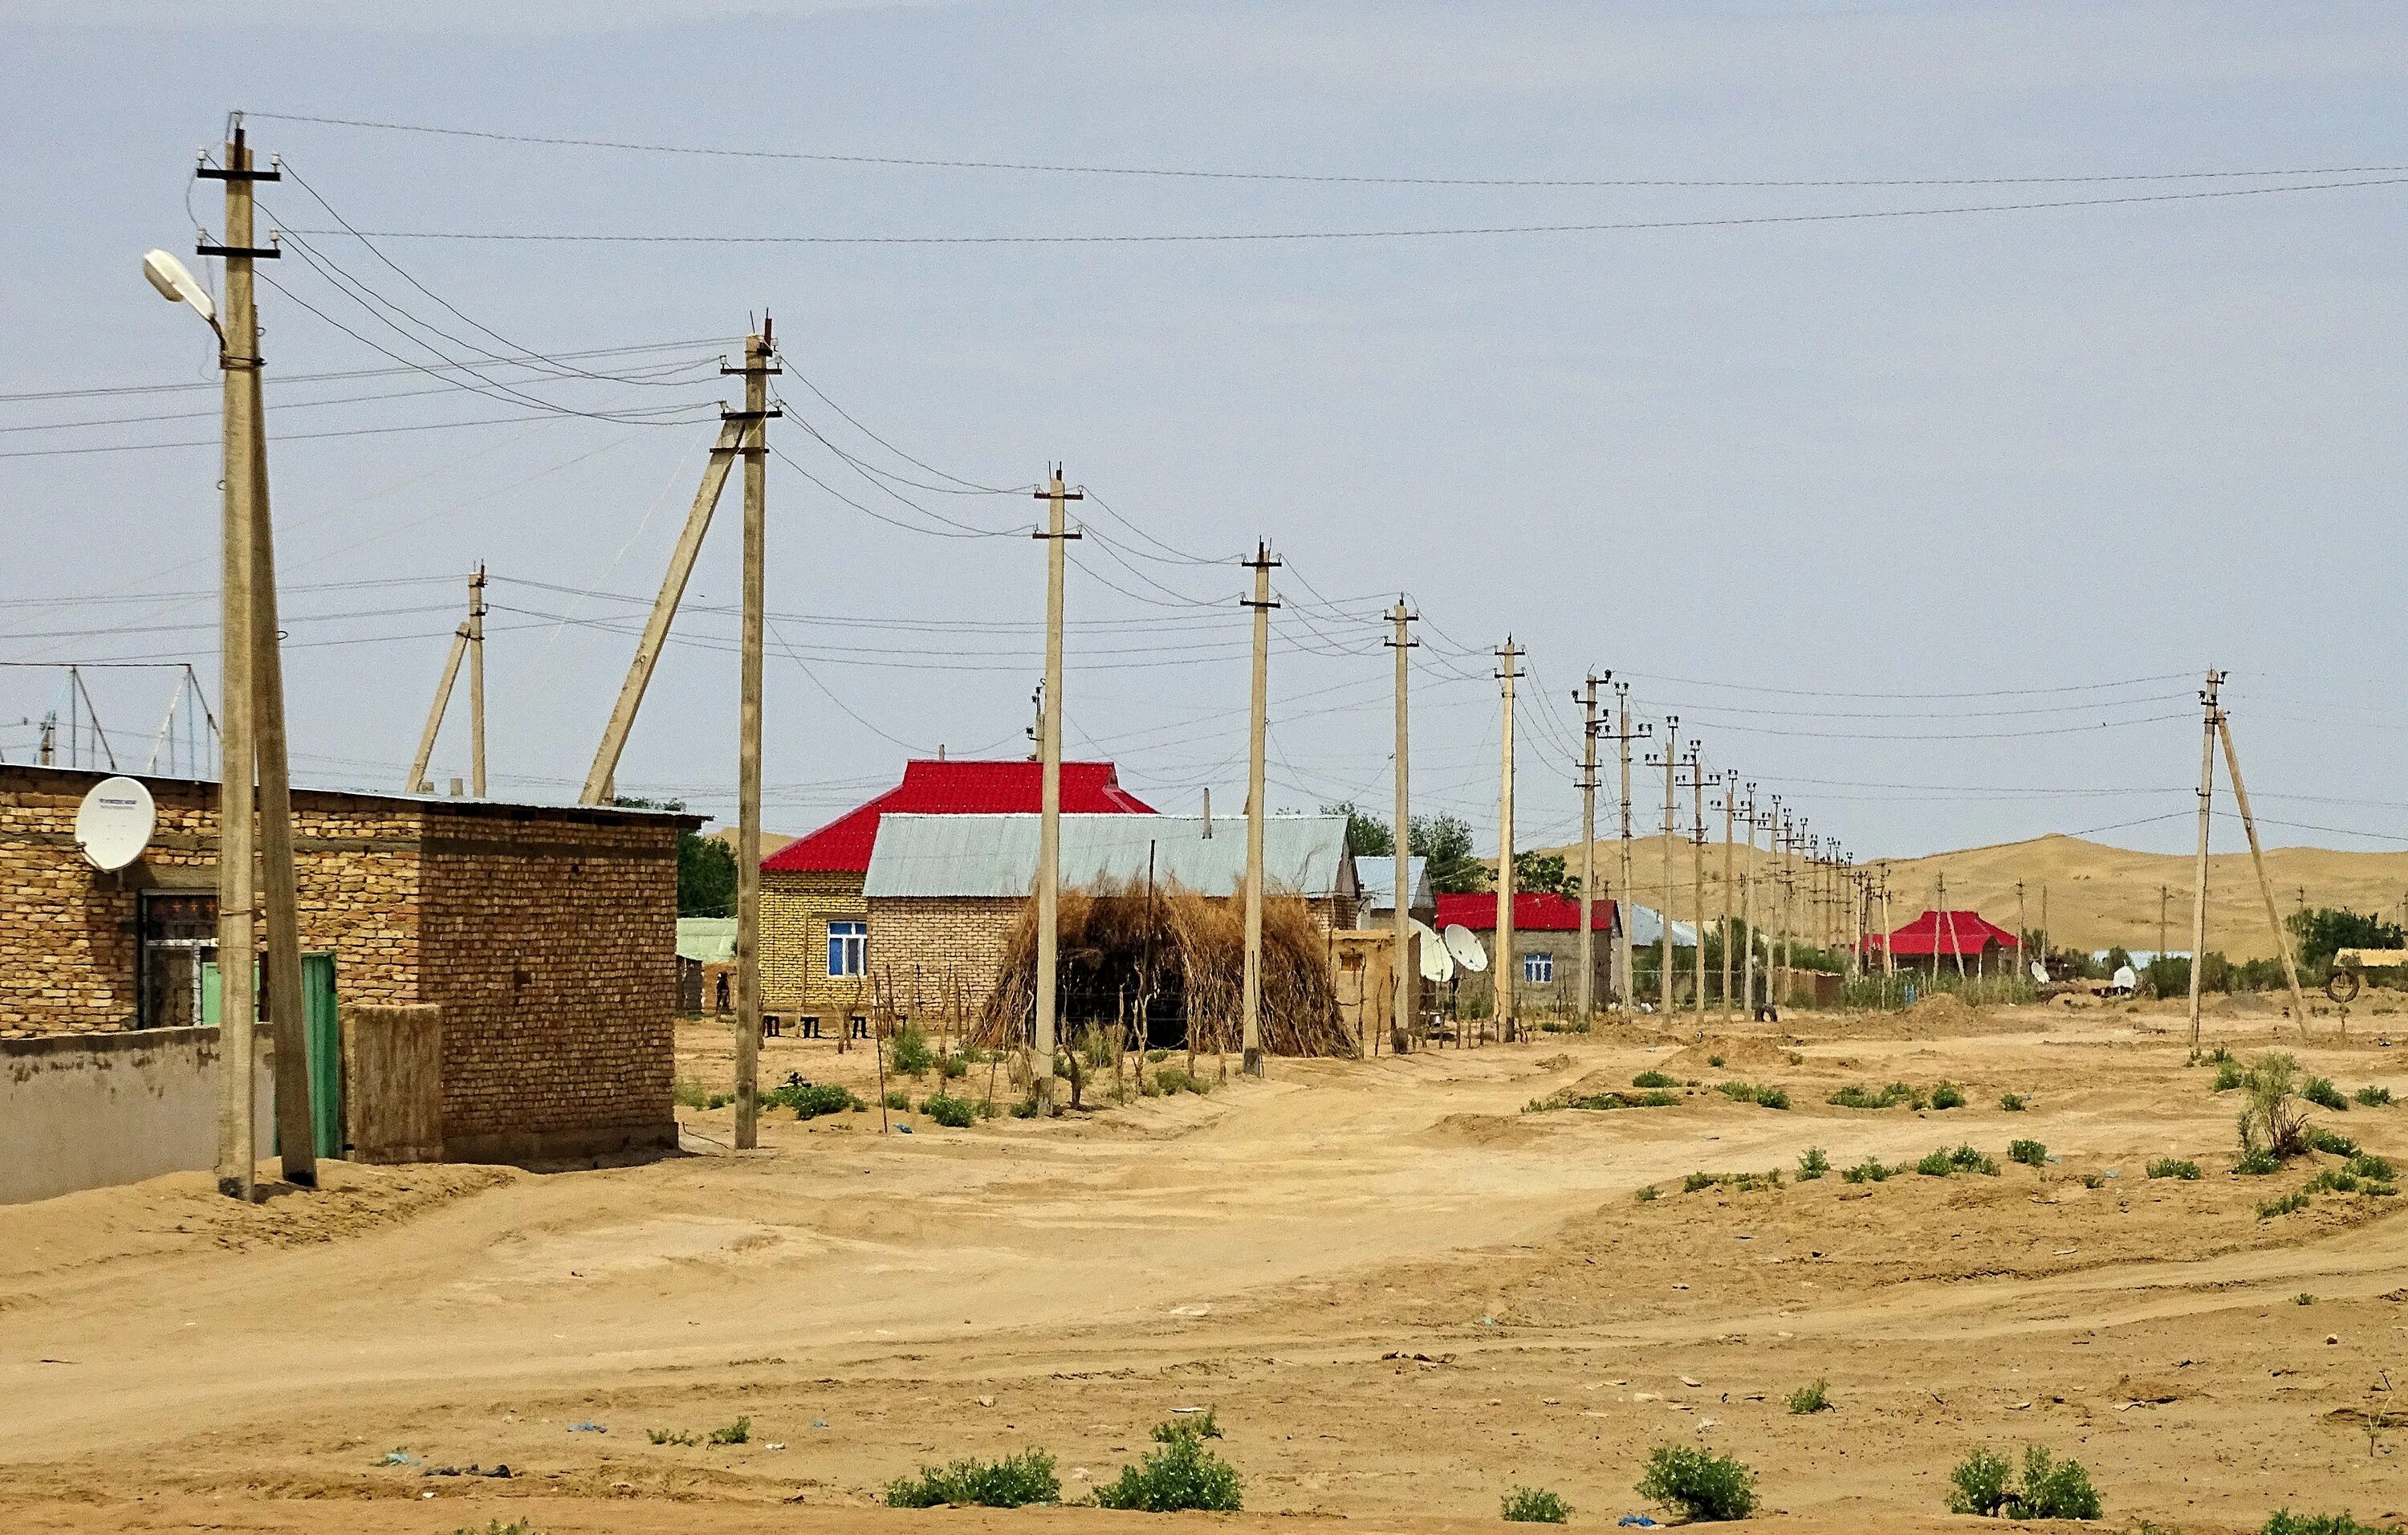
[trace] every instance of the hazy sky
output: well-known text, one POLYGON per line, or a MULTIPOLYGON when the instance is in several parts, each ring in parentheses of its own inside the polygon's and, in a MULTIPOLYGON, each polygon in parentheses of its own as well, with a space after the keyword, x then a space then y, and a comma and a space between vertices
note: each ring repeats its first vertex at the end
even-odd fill
MULTIPOLYGON (((1072 243, 731 243, 480 240, 306 234, 263 291, 296 779, 398 787, 475 561, 491 566, 492 763, 498 795, 561 799, 581 778, 715 427, 716 364, 765 307, 789 356, 769 481, 768 825, 803 831, 894 780, 906 752, 1024 752, 1044 599, 1030 485, 1054 459, 1093 492, 1069 584, 1068 742, 1168 810, 1243 792, 1246 618, 1234 558, 1263 536, 1286 558, 1272 659, 1274 804, 1389 800, 1389 661, 1374 614, 1403 589, 1425 615, 1413 697, 1415 800, 1495 827, 1498 708, 1490 651, 1511 633, 1529 651, 1519 731, 1523 841, 1573 834, 1579 680, 1611 667, 1634 696, 1866 857, 2071 830, 2150 849, 2186 846, 2198 755, 2197 672, 2219 665, 2272 840, 2408 847, 2397 674, 2408 322, 2398 259, 2408 231, 2408 12, 2392 4, 745 5, 157 3, 0 4, 10 243, 0 372, 0 659, 193 658, 214 696, 218 459, 208 334, 141 283, 140 253, 218 223, 221 189, 189 175, 235 108, 299 176, 261 194, 277 226, 374 233, 860 237, 1244 234, 1687 222, 1685 227, 1393 238, 1072 243), (1432 179, 1985 184, 1481 186, 1123 175, 613 151, 279 121, 269 113, 798 154, 1432 179), (657 344, 537 369, 308 380, 295 376, 657 344), (2178 200, 1940 216, 1698 225, 1702 221, 2138 197, 2178 200), (2348 174, 2095 180, 2035 179, 2344 168, 2348 174), (2395 182, 2263 195, 2188 196, 2318 180, 2395 182), (201 385, 60 399, 46 391, 201 385)), ((732 486, 620 776, 621 788, 733 810, 737 497, 732 486)), ((146 756, 174 675, 110 670, 90 680, 122 762, 146 756)), ((0 753, 24 761, 62 674, 0 667, 0 753)), ((435 774, 466 772, 457 709, 435 774)), ((1640 772, 1641 827, 1654 828, 1662 778, 1640 772)))

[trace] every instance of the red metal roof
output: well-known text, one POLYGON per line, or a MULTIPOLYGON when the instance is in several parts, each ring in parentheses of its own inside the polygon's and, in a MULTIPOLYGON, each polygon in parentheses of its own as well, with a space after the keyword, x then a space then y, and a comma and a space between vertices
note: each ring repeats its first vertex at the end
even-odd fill
MULTIPOLYGON (((1968 910, 1953 910, 1944 913, 1928 910, 1887 936, 1889 951, 1899 956, 1978 955, 1993 945, 2020 949, 2018 936, 1968 910)), ((1872 933, 1863 940, 1866 950, 1877 952, 1884 946, 1884 936, 1872 933)))
MULTIPOLYGON (((763 859, 764 871, 867 871, 881 817, 888 811, 928 814, 976 813, 1037 813, 1040 807, 1040 764, 1026 760, 990 761, 918 759, 907 762, 901 784, 763 859)), ((1072 813, 1154 813, 1154 809, 1118 786, 1115 765, 1099 762, 1064 762, 1061 767, 1061 810, 1072 813)))
MULTIPOLYGON (((1552 931, 1578 932, 1579 926, 1579 904, 1577 898, 1557 894, 1515 892, 1512 917, 1517 932, 1552 931)), ((1498 897, 1494 892, 1474 893, 1442 893, 1436 895, 1436 924, 1441 933, 1447 925, 1458 925, 1475 932, 1495 929, 1498 897)), ((1612 899, 1598 899, 1591 904, 1591 931, 1609 931, 1612 926, 1615 904, 1612 899)))

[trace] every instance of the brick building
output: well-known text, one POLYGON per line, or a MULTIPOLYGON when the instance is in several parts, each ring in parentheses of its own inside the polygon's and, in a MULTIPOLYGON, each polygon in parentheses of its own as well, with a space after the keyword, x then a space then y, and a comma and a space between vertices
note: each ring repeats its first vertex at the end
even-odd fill
MULTIPOLYGON (((1513 905, 1516 1010, 1532 1013, 1571 1011, 1578 1002, 1580 907, 1577 898, 1551 893, 1516 893, 1513 905)), ((1490 960, 1486 971, 1458 970, 1454 985, 1455 1003, 1465 1016, 1485 1016, 1494 1000, 1493 978, 1499 960, 1497 940, 1498 895, 1494 891, 1464 894, 1441 893, 1435 897, 1436 925, 1441 933, 1455 925, 1472 932, 1490 960)), ((1610 898, 1591 902, 1594 963, 1594 998, 1599 1006, 1619 994, 1612 976, 1620 905, 1610 898)))
MULTIPOLYGON (((302 948, 333 953, 341 1004, 435 1003, 442 1008, 441 1140, 448 1160, 517 1160, 674 1145, 672 1029, 678 838, 698 819, 676 814, 294 789, 292 798, 302 948)), ((156 829, 142 857, 114 874, 93 869, 74 841, 76 810, 100 772, 0 764, 0 1037, 110 1032, 197 1024, 202 964, 216 957, 216 783, 144 778, 157 807, 156 829)))
MULTIPOLYGON (((939 815, 1039 811, 1041 769, 1037 762, 938 759, 910 760, 899 785, 762 860, 761 958, 765 1009, 773 1013, 839 1015, 867 1011, 870 922, 863 887, 882 818, 891 813, 939 815)), ((1151 814, 1151 808, 1120 787, 1112 764, 1066 761, 1061 768, 1061 804, 1068 814, 1151 814)), ((924 997, 933 1001, 935 981, 924 977, 924 997)))

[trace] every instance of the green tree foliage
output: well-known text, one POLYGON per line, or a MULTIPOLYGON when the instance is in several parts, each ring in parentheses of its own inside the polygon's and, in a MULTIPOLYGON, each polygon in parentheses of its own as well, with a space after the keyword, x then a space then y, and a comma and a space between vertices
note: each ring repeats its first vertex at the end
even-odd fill
POLYGON ((2337 908, 2319 908, 2296 911, 2286 920, 2302 974, 2319 983, 2329 971, 2335 954, 2342 948, 2408 949, 2408 929, 2373 916, 2337 908))
MULTIPOLYGON (((679 841, 679 912, 680 916, 721 917, 735 916, 737 872, 733 851, 725 841, 684 830, 679 841)), ((681 812, 687 809, 683 800, 660 800, 624 796, 614 797, 610 803, 619 808, 681 812)))
POLYGON ((1347 844, 1349 853, 1357 858, 1379 857, 1393 857, 1395 849, 1393 829, 1387 821, 1363 811, 1352 800, 1321 805, 1321 813, 1347 817, 1347 844))
POLYGON ((1472 829, 1467 822, 1451 814, 1440 813, 1412 818, 1408 852, 1426 859, 1427 877, 1433 891, 1442 893, 1470 893, 1489 889, 1490 875, 1474 852, 1472 829))
POLYGON ((1516 853, 1514 860, 1515 887, 1519 892, 1556 894, 1577 897, 1579 885, 1578 876, 1568 874, 1566 858, 1560 854, 1545 854, 1533 850, 1523 850, 1516 853))

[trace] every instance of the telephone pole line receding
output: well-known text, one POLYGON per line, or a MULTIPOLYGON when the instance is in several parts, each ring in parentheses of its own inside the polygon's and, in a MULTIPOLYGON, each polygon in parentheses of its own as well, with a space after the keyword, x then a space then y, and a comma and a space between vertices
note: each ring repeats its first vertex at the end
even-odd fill
POLYGON ((2200 696, 2204 710, 2194 881, 2194 909, 2188 991, 2189 1044, 2194 1054, 2200 1045, 2201 978, 2204 955, 2214 757, 2217 736, 2217 696, 2224 674, 2210 668, 2200 696))
MULTIPOLYGON (((1662 828, 1662 908, 1660 911, 1659 989, 1659 1011, 1668 1017, 1673 1010, 1672 951, 1672 845, 1677 833, 1676 776, 1678 766, 1678 715, 1665 716, 1664 749, 1659 762, 1665 770, 1665 792, 1662 828)), ((1647 758, 1650 766, 1659 765, 1657 757, 1647 758)))
POLYGON ((1735 933, 1733 918, 1735 868, 1734 865, 1738 773, 1728 769, 1721 775, 1725 828, 1721 911, 1721 963, 1722 1010, 1727 1021, 1734 1014, 1732 948, 1735 933))
POLYGON ((744 437, 739 667, 740 677, 736 961, 738 1002, 735 1042, 736 1149, 757 1148, 757 1081, 763 1003, 759 954, 764 649, 766 564, 766 467, 768 377, 776 373, 773 324, 765 311, 760 331, 747 338, 743 367, 722 371, 742 373, 746 400, 742 412, 722 412, 738 423, 744 437))
POLYGON ((1580 875, 1577 1008, 1584 1028, 1593 1020, 1595 959, 1592 914, 1595 887, 1595 795, 1597 787, 1597 744, 1598 733, 1598 677, 1592 673, 1586 678, 1584 691, 1573 696, 1584 709, 1584 748, 1583 769, 1579 783, 1582 795, 1582 858, 1580 875))
POLYGON ((1395 713, 1394 856, 1394 1006, 1391 1026, 1391 1050, 1403 1054, 1412 1037, 1412 1025, 1417 1017, 1418 966, 1412 962, 1412 941, 1411 914, 1408 696, 1408 652, 1419 643, 1409 636, 1408 624, 1417 619, 1400 595, 1389 616, 1396 632, 1385 643, 1396 652, 1395 713))
POLYGON ((1047 542, 1048 573, 1046 652, 1039 731, 1040 816, 1037 903, 1038 953, 1032 1039, 1032 1079, 1038 1112, 1046 1116, 1054 1115, 1054 1057, 1058 1017, 1058 920, 1064 594, 1068 541, 1082 535, 1067 527, 1066 503, 1083 498, 1081 492, 1068 490, 1058 465, 1036 497, 1048 503, 1048 526, 1031 537, 1047 542))
POLYGON ((1690 839, 1692 850, 1693 982, 1692 1011, 1701 1020, 1706 1010, 1703 940, 1705 925, 1704 857, 1705 832, 1703 794, 1706 782, 1698 748, 1693 744, 1685 756, 1692 794, 1693 825, 1690 839))
POLYGON ((1634 808, 1632 800, 1631 744, 1648 736, 1651 726, 1642 724, 1633 730, 1628 699, 1630 688, 1628 682, 1614 682, 1618 724, 1614 735, 1619 750, 1619 861, 1617 958, 1622 1003, 1627 1011, 1636 1011, 1637 1001, 1634 963, 1635 886, 1634 855, 1634 808))
POLYGON ((1244 927, 1245 943, 1242 1006, 1242 1069, 1249 1077, 1264 1075, 1260 1032, 1266 803, 1268 613, 1277 604, 1270 596, 1269 571, 1282 564, 1258 539, 1257 555, 1244 566, 1254 572, 1254 595, 1243 603, 1253 610, 1252 691, 1244 927))
POLYGON ((1500 778, 1500 851, 1494 985, 1500 1042, 1511 1043, 1517 1038, 1513 902, 1515 880, 1513 803, 1514 777, 1514 682, 1522 674, 1515 663, 1522 653, 1510 636, 1498 653, 1502 664, 1497 674, 1502 685, 1502 739, 1500 778))

